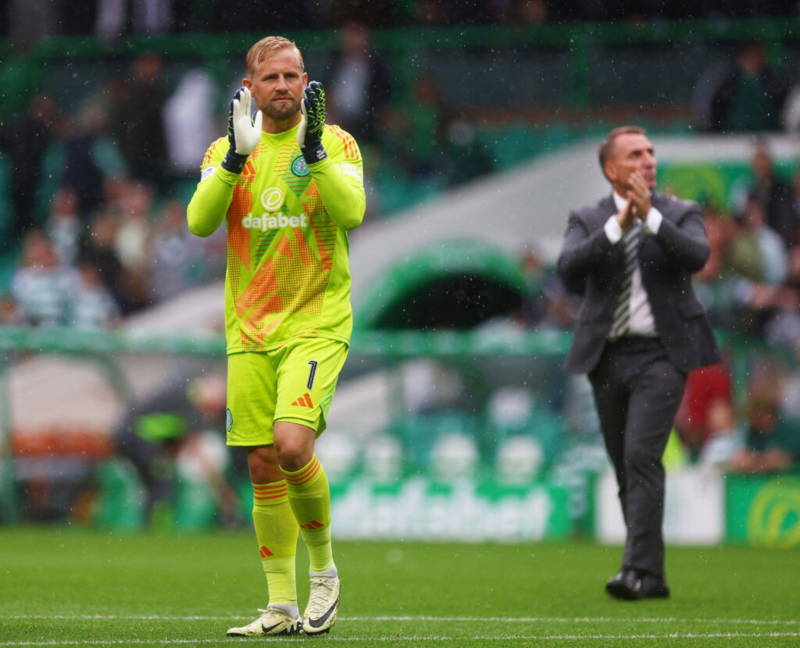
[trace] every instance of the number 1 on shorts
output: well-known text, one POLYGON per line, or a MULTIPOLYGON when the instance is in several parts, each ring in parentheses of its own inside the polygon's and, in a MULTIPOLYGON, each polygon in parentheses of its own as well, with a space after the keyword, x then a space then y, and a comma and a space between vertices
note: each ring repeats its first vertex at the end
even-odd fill
POLYGON ((307 385, 307 389, 310 390, 313 388, 313 384, 315 376, 316 369, 318 364, 316 360, 307 361, 311 368, 310 369, 307 385))

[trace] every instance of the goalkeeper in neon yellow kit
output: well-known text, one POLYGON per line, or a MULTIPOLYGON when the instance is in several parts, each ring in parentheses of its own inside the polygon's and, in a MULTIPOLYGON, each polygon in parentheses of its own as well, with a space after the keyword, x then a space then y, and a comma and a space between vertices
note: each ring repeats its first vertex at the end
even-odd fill
POLYGON ((254 636, 328 632, 336 620, 339 598, 339 579, 331 548, 330 491, 325 471, 314 453, 315 438, 325 429, 325 420, 347 352, 352 325, 347 232, 362 223, 365 207, 362 162, 357 144, 347 132, 325 123, 325 94, 319 82, 309 82, 300 51, 293 42, 273 35, 254 43, 246 57, 246 75, 230 106, 228 136, 212 143, 202 163, 200 181, 187 210, 189 229, 199 236, 209 236, 226 220, 228 244, 225 303, 228 368, 227 444, 246 448, 254 495, 253 521, 269 594, 268 606, 249 624, 228 629, 228 636, 254 636), (303 616, 299 616, 295 574, 295 558, 298 534, 303 538, 310 560, 310 595, 303 616), (259 111, 252 119, 251 100, 259 111))

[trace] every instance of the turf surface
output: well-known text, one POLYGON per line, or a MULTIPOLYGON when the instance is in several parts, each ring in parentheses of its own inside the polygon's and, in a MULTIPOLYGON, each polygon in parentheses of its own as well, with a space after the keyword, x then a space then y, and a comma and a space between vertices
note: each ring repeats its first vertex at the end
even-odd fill
POLYGON ((667 563, 673 597, 665 601, 620 602, 609 600, 603 592, 603 581, 615 571, 621 550, 588 544, 471 545, 404 543, 336 543, 335 550, 343 584, 340 620, 330 635, 318 638, 226 639, 226 627, 251 620, 265 601, 264 584, 253 539, 248 532, 192 536, 99 534, 79 529, 49 528, 0 528, 0 646, 228 646, 256 641, 286 645, 310 642, 363 647, 453 646, 468 648, 499 646, 749 646, 800 646, 800 553, 793 551, 740 548, 668 548, 667 563))

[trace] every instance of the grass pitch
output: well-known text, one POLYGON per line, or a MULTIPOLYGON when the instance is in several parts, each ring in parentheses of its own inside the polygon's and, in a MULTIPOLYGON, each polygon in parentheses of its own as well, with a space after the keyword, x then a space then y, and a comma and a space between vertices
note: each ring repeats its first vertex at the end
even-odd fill
MULTIPOLYGON (((230 639, 223 636, 227 627, 251 620, 265 603, 265 588, 253 537, 248 532, 193 536, 101 534, 79 529, 50 528, 0 528, 0 646, 231 646, 242 643, 354 645, 360 648, 403 646, 476 648, 490 646, 643 646, 752 647, 800 645, 800 553, 743 548, 668 548, 667 563, 673 598, 630 603, 610 600, 603 591, 604 580, 616 571, 621 549, 585 544, 470 545, 372 542, 337 542, 335 551, 342 580, 342 604, 338 622, 330 635, 316 638, 230 639)), ((301 608, 308 589, 301 578, 301 608)))

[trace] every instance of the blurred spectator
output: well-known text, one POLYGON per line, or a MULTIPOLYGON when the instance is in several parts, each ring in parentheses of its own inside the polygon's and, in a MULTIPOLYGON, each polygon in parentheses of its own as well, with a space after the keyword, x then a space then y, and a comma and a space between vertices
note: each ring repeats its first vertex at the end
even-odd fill
POLYGON ((78 211, 78 200, 75 191, 70 188, 62 187, 55 194, 52 201, 51 211, 46 225, 47 233, 53 243, 60 265, 65 266, 73 266, 76 260, 82 233, 82 227, 78 211))
POLYGON ((376 140, 376 126, 389 103, 391 92, 390 76, 379 52, 370 48, 369 41, 369 33, 367 27, 357 22, 348 22, 339 31, 341 49, 334 60, 326 88, 329 94, 328 108, 330 112, 330 121, 339 125, 361 142, 372 143, 376 140))
POLYGON ((0 294, 0 325, 7 326, 14 326, 22 324, 22 316, 13 298, 7 294, 0 294))
POLYGON ((186 226, 184 205, 176 200, 169 200, 164 207, 153 234, 148 254, 149 270, 149 282, 155 302, 159 302, 184 292, 191 285, 192 273, 202 278, 202 269, 193 267, 203 259, 198 246, 202 240, 191 235, 186 226))
POLYGON ((737 230, 737 225, 729 215, 710 202, 702 202, 703 220, 709 244, 709 257, 703 269, 694 275, 694 285, 698 298, 705 308, 712 326, 730 329, 735 328, 737 313, 736 289, 740 280, 729 269, 726 263, 727 249, 737 230))
POLYGON ((744 447, 733 454, 729 466, 731 471, 743 473, 769 473, 787 470, 794 461, 800 460, 800 430, 781 417, 776 400, 772 395, 755 392, 749 398, 747 409, 747 418, 748 424, 744 447))
POLYGON ((77 210, 82 216, 87 218, 101 206, 104 200, 104 184, 109 170, 102 167, 100 148, 108 122, 106 112, 101 102, 90 99, 77 117, 77 125, 73 132, 67 136, 64 142, 64 154, 61 188, 73 190, 78 200, 77 210))
POLYGON ((777 344, 795 347, 800 346, 800 293, 796 288, 789 286, 782 286, 775 291, 773 303, 773 310, 764 327, 764 333, 766 341, 772 344, 777 344))
POLYGON ((153 201, 153 192, 150 187, 140 182, 133 182, 121 184, 122 193, 118 204, 120 218, 115 238, 115 250, 120 261, 131 273, 138 274, 144 273, 148 260, 148 247, 151 234, 150 213, 153 201))
POLYGON ((120 321, 120 315, 119 308, 110 292, 105 286, 97 268, 90 258, 83 258, 78 260, 74 280, 70 289, 69 309, 67 323, 70 327, 81 330, 103 330, 117 325, 120 321))
POLYGON ((781 284, 786 276, 787 266, 787 256, 783 242, 779 235, 766 224, 764 208, 760 202, 751 198, 747 203, 743 214, 737 222, 738 226, 727 249, 725 261, 729 269, 753 281, 776 285, 781 284))
MULTIPOLYGON (((89 259, 98 270, 105 286, 111 291, 118 303, 122 306, 121 290, 123 267, 116 253, 114 246, 117 230, 116 220, 110 212, 104 211, 99 213, 93 218, 87 231, 81 241, 80 252, 81 259, 89 259)), ((127 310, 123 306, 123 311, 127 310)))
POLYGON ((700 451, 698 462, 701 467, 720 472, 726 469, 730 461, 741 445, 740 433, 737 427, 735 413, 729 405, 722 400, 715 400, 710 405, 707 411, 706 418, 710 434, 700 451))
POLYGON ((124 267, 115 250, 115 244, 118 230, 117 219, 111 211, 100 212, 92 221, 90 228, 82 240, 80 257, 91 262, 98 271, 104 285, 113 296, 123 315, 132 313, 148 304, 141 278, 124 267))
POLYGON ((739 332, 760 337, 765 334, 765 327, 773 315, 779 295, 780 287, 787 275, 787 256, 782 239, 764 223, 764 210, 760 203, 751 199, 747 204, 743 217, 737 220, 737 227, 728 245, 725 256, 726 268, 739 276, 727 285, 731 297, 729 305, 735 316, 731 320, 731 325, 739 332))
POLYGON ((51 134, 56 111, 53 99, 45 94, 37 94, 31 99, 26 113, 4 125, 0 124, 0 146, 7 155, 10 168, 10 188, 11 200, 14 213, 12 223, 11 237, 6 242, 17 243, 27 230, 38 225, 37 193, 41 179, 44 156, 51 141, 51 134))
POLYGON ((136 469, 146 489, 146 514, 153 525, 169 525, 172 518, 177 478, 176 463, 191 466, 190 474, 208 486, 216 499, 224 520, 230 523, 237 521, 236 498, 224 475, 229 461, 224 442, 226 395, 225 379, 223 373, 211 373, 173 382, 168 388, 145 401, 134 406, 117 427, 114 434, 115 444, 120 455, 129 459, 136 469))
POLYGON ((703 202, 702 207, 704 225, 710 249, 708 259, 702 270, 695 275, 695 279, 701 281, 713 281, 721 278, 724 270, 723 265, 725 250, 734 232, 733 225, 728 218, 723 218, 721 211, 717 206, 709 202, 703 202))
POLYGON ((725 435, 729 430, 734 420, 732 384, 727 368, 721 362, 691 371, 688 373, 683 399, 676 415, 675 424, 682 441, 691 454, 696 457, 700 454, 709 439, 717 435, 725 435))
POLYGON ((733 64, 729 66, 724 75, 714 87, 710 100, 710 121, 709 126, 712 131, 725 133, 757 131, 774 131, 779 129, 782 106, 787 94, 787 87, 783 76, 770 65, 763 44, 759 42, 751 42, 744 45, 740 50, 733 64))
POLYGON ((786 132, 795 134, 800 131, 800 85, 795 84, 788 90, 786 99, 784 103, 781 118, 781 123, 783 128, 786 132))
POLYGON ((135 34, 150 35, 167 33, 172 26, 172 8, 173 0, 97 0, 97 11, 95 29, 98 36, 105 41, 116 42, 130 30, 135 34))
POLYGON ((182 76, 175 89, 165 103, 163 116, 169 160, 172 172, 181 177, 198 177, 199 167, 206 149, 206 143, 214 140, 218 128, 212 109, 216 101, 215 96, 216 92, 212 79, 204 69, 196 68, 188 71, 182 76))
POLYGON ((21 266, 14 274, 11 281, 11 294, 19 311, 21 322, 33 326, 56 326, 65 324, 71 282, 73 278, 71 271, 58 265, 58 259, 51 243, 45 234, 40 230, 33 230, 26 235, 23 242, 21 266))
POLYGON ((753 185, 749 193, 749 198, 758 202, 762 205, 765 211, 767 225, 779 235, 787 248, 794 244, 800 225, 800 214, 795 203, 793 190, 789 185, 779 179, 776 175, 771 155, 765 143, 756 143, 752 160, 753 185))
POLYGON ((123 157, 128 164, 131 178, 152 185, 162 192, 167 189, 168 181, 166 171, 167 152, 163 119, 163 110, 166 98, 162 85, 162 59, 154 53, 143 53, 133 61, 129 78, 118 80, 114 86, 110 117, 110 123, 123 157))

